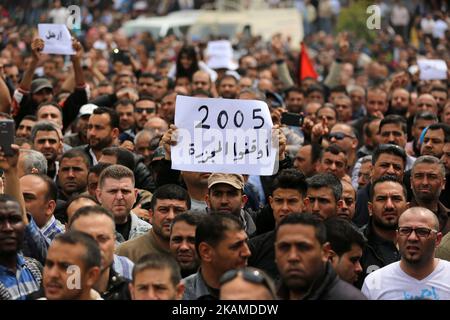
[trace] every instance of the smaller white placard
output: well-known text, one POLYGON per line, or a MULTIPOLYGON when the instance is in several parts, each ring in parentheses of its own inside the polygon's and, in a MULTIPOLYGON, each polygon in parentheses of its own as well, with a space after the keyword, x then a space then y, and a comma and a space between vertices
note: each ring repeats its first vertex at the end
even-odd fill
POLYGON ((447 79, 447 66, 445 60, 433 59, 421 59, 417 61, 419 67, 420 73, 420 80, 438 80, 447 79))
POLYGON ((43 53, 48 54, 75 55, 76 54, 72 46, 72 38, 68 29, 65 24, 38 24, 39 37, 44 40, 45 45, 44 46, 43 53))

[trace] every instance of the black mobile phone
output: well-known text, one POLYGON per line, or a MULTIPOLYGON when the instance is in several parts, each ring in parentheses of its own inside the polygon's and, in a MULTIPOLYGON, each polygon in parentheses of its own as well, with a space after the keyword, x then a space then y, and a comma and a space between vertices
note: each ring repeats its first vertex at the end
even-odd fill
POLYGON ((284 112, 281 116, 281 124, 286 124, 284 125, 300 127, 303 125, 304 117, 303 115, 295 113, 284 112))
POLYGON ((7 157, 8 156, 13 156, 14 152, 10 145, 14 143, 15 131, 15 122, 12 120, 7 119, 3 120, 0 120, 0 146, 7 157))

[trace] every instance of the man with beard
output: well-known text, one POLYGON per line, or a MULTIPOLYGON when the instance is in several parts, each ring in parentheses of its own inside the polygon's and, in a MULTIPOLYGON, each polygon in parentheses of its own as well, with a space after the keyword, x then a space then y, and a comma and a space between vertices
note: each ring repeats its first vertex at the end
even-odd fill
POLYGON ((243 209, 248 199, 244 192, 244 179, 242 175, 234 174, 212 173, 208 179, 208 193, 206 197, 206 202, 208 207, 208 211, 231 214, 239 218, 243 222, 245 230, 249 236, 249 237, 256 233, 256 226, 250 214, 243 209))
POLYGON ((182 277, 184 278, 196 272, 199 265, 199 259, 195 247, 195 235, 196 229, 202 217, 200 212, 192 211, 191 211, 177 215, 172 222, 170 236, 170 250, 180 267, 182 277))
POLYGON ((59 164, 57 160, 58 155, 62 152, 62 144, 60 132, 56 125, 51 122, 46 122, 44 121, 36 123, 32 130, 31 139, 33 143, 33 149, 38 151, 42 153, 47 160, 47 174, 50 178, 55 179, 58 171, 59 164))
POLYGON ((406 116, 410 103, 411 103, 410 98, 410 92, 403 88, 397 88, 392 91, 392 93, 390 99, 390 107, 388 111, 389 114, 393 114, 397 115, 406 116))
POLYGON ((450 300, 450 285, 448 280, 450 276, 450 262, 435 257, 436 248, 442 240, 442 234, 438 231, 439 222, 435 214, 426 208, 416 207, 407 210, 400 216, 396 237, 401 256, 401 260, 384 267, 374 272, 367 277, 361 290, 370 300, 450 300))
POLYGON ((183 300, 215 300, 219 299, 220 278, 226 272, 232 269, 242 268, 247 265, 247 260, 251 253, 247 244, 248 238, 241 220, 234 215, 221 213, 213 213, 203 217, 197 227, 195 237, 195 245, 200 261, 200 267, 197 272, 184 279, 185 287, 183 300))
POLYGON ((330 247, 330 243, 326 239, 326 229, 324 223, 316 216, 306 213, 291 214, 284 218, 276 228, 275 255, 275 259, 281 278, 281 284, 279 288, 278 294, 281 299, 288 300, 364 300, 366 299, 359 290, 339 278, 329 261, 330 247))
POLYGON ((173 221, 176 216, 190 209, 190 199, 187 191, 178 185, 170 184, 166 184, 156 189, 153 195, 150 205, 150 220, 152 227, 148 232, 136 238, 125 242, 117 248, 117 254, 127 257, 135 263, 142 257, 153 252, 169 252, 170 229, 173 221))
POLYGON ((313 214, 319 217, 322 221, 337 215, 338 208, 342 206, 343 202, 341 198, 343 189, 341 182, 336 176, 330 173, 319 173, 307 179, 307 192, 304 201, 304 207, 306 212, 313 214))
POLYGON ((399 182, 403 182, 404 171, 406 160, 406 154, 404 150, 396 145, 388 144, 381 144, 376 149, 372 157, 371 181, 362 188, 358 190, 356 198, 356 212, 353 221, 358 227, 361 227, 368 223, 369 215, 367 204, 371 198, 370 190, 373 182, 383 176, 388 175, 395 176, 399 182))
POLYGON ((218 81, 218 85, 217 87, 219 96, 223 98, 234 99, 237 97, 239 89, 237 80, 234 76, 230 75, 225 75, 218 81))
POLYGON ((77 132, 64 137, 64 142, 73 147, 77 147, 82 145, 88 143, 87 135, 87 131, 89 119, 92 114, 94 110, 98 108, 98 106, 93 104, 86 104, 81 107, 76 120, 76 126, 77 132))
POLYGON ((445 168, 438 158, 431 156, 421 156, 416 161, 413 166, 411 173, 411 186, 414 196, 411 202, 411 207, 415 207, 418 206, 426 208, 433 212, 438 218, 439 222, 439 226, 438 230, 444 235, 450 231, 449 211, 439 200, 442 191, 444 190, 446 181, 445 174, 445 168))
POLYGON ((99 278, 93 287, 105 300, 129 300, 131 299, 127 284, 132 280, 132 270, 134 265, 129 259, 114 254, 115 240, 115 227, 114 218, 110 212, 102 207, 96 205, 94 206, 86 206, 77 210, 71 218, 69 222, 69 231, 74 230, 87 233, 97 241, 101 254, 101 268, 99 278))
POLYGON ((95 109, 89 119, 87 132, 88 144, 80 147, 79 148, 85 152, 90 161, 89 165, 92 166, 98 163, 98 161, 102 155, 102 149, 113 146, 116 144, 119 133, 119 118, 117 114, 113 109, 105 107, 100 107, 95 109))
POLYGON ((144 96, 135 102, 134 113, 135 125, 137 130, 135 131, 139 131, 142 130, 147 122, 151 117, 156 115, 156 104, 152 97, 146 96, 144 96))
MULTIPOLYGON (((407 139, 407 127, 406 120, 402 116, 396 115, 388 115, 380 122, 378 134, 379 134, 379 144, 391 144, 396 145, 404 149, 406 145, 407 139)), ((416 158, 413 157, 407 154, 407 159, 406 163, 405 170, 410 170, 416 158)))
POLYGON ((405 187, 394 177, 388 175, 384 175, 372 183, 371 192, 372 196, 371 201, 367 204, 370 214, 369 223, 360 230, 367 239, 367 245, 364 249, 361 259, 362 273, 356 285, 360 288, 366 276, 370 273, 391 263, 399 260, 400 258, 396 245, 396 232, 398 225, 398 220, 400 216, 409 206, 405 187))
POLYGON ((87 185, 89 165, 89 160, 83 151, 74 149, 63 154, 60 161, 58 177, 59 192, 58 193, 58 199, 66 201, 73 196, 87 191, 87 185))

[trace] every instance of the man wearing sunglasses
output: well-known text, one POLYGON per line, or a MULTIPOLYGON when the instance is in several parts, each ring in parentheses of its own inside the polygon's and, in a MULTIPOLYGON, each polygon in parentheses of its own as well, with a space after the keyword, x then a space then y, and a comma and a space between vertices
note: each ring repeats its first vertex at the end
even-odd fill
POLYGON ((434 212, 422 207, 415 207, 407 210, 401 215, 396 233, 397 241, 401 257, 400 261, 393 263, 370 274, 365 280, 362 291, 370 300, 450 300, 450 294, 450 262, 435 258, 435 251, 441 240, 442 235, 439 231, 439 222, 434 212))
POLYGON ((330 132, 328 136, 328 140, 333 144, 336 144, 343 149, 347 156, 347 165, 346 172, 350 173, 356 161, 356 153, 358 146, 358 140, 355 133, 353 128, 350 125, 342 123, 337 123, 332 127, 330 132))
POLYGON ((135 124, 137 131, 138 131, 142 130, 147 122, 151 117, 156 115, 156 104, 154 100, 150 97, 148 96, 144 96, 135 102, 134 113, 135 124))

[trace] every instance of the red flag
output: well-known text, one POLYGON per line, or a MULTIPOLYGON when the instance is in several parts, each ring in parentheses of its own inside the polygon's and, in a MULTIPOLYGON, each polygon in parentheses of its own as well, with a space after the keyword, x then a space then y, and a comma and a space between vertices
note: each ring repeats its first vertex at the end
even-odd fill
POLYGON ((310 77, 316 79, 318 78, 318 75, 315 70, 313 66, 313 64, 309 57, 307 52, 307 48, 303 42, 301 42, 301 48, 299 66, 300 70, 299 71, 299 78, 301 82, 304 78, 310 77))

